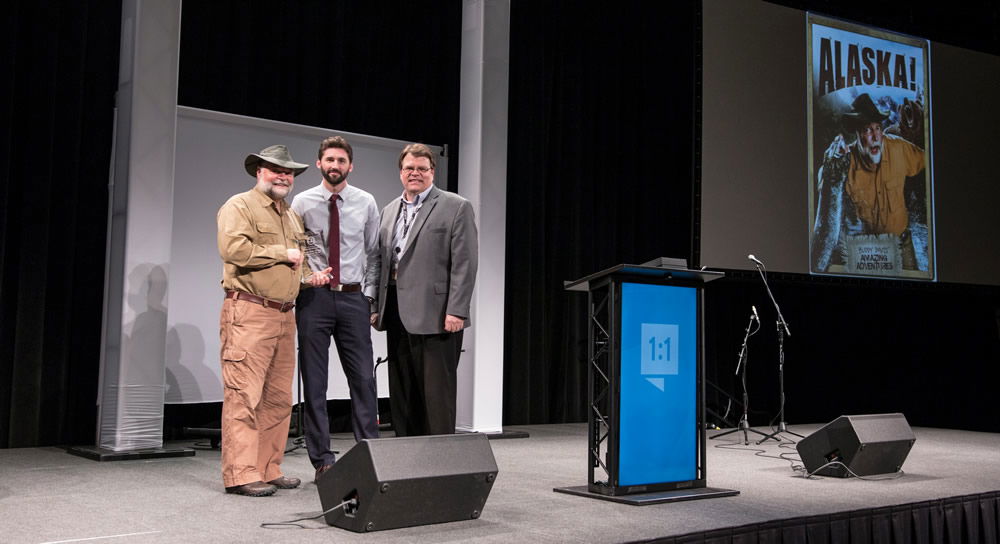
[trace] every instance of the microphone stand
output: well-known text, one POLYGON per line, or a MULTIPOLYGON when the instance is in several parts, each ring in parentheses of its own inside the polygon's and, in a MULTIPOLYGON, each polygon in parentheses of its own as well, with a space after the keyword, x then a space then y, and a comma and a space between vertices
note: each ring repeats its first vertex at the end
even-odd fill
MULTIPOLYGON (((748 395, 746 383, 747 364, 747 351, 748 339, 752 334, 750 330, 756 318, 755 314, 751 314, 745 333, 742 345, 738 357, 738 364, 735 373, 741 375, 743 414, 736 428, 728 431, 711 436, 710 440, 742 431, 744 436, 744 445, 749 445, 748 433, 752 432, 762 436, 761 443, 768 438, 766 434, 760 431, 751 428, 748 422, 748 395), (742 367, 742 374, 739 373, 742 367)), ((758 319, 758 330, 760 325, 758 319)))
POLYGON ((788 430, 785 418, 785 400, 784 381, 783 377, 784 373, 784 352, 783 347, 785 335, 791 336, 789 328, 773 295, 768 285, 764 271, 763 264, 756 260, 754 260, 756 268, 760 274, 770 299, 776 310, 778 318, 776 324, 778 336, 779 358, 779 385, 780 405, 778 417, 779 421, 778 425, 775 431, 767 435, 757 443, 758 445, 770 438, 780 441, 776 436, 782 433, 790 434, 803 439, 803 435, 798 434, 788 430))

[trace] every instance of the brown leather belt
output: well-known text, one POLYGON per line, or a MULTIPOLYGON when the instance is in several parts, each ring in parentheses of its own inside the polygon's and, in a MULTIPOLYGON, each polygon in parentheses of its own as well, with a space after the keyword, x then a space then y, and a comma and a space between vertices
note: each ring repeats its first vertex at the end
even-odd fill
POLYGON ((245 292, 232 290, 227 290, 225 298, 230 299, 241 300, 259 304, 266 307, 278 310, 281 312, 286 312, 294 308, 294 302, 281 302, 272 300, 245 292))
POLYGON ((360 283, 356 283, 354 284, 330 284, 326 287, 333 291, 344 292, 350 293, 351 292, 359 292, 363 289, 360 283))

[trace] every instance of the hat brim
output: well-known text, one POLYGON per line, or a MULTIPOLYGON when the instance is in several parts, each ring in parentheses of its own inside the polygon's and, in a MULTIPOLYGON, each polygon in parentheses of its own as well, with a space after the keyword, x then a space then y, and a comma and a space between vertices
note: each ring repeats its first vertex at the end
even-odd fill
POLYGON ((851 106, 851 110, 844 113, 842 118, 842 122, 849 127, 857 127, 866 125, 872 123, 881 123, 890 117, 890 112, 885 111, 878 107, 876 103, 872 101, 870 95, 864 93, 856 98, 851 106))
POLYGON ((848 112, 842 115, 844 118, 858 121, 869 121, 873 122, 886 120, 889 116, 889 114, 881 112, 874 114, 870 113, 848 112))
POLYGON ((271 158, 266 158, 262 157, 258 154, 249 154, 245 160, 245 168, 248 174, 252 177, 256 177, 257 168, 260 162, 265 162, 293 170, 294 176, 298 176, 308 168, 309 165, 290 161, 284 161, 271 158))

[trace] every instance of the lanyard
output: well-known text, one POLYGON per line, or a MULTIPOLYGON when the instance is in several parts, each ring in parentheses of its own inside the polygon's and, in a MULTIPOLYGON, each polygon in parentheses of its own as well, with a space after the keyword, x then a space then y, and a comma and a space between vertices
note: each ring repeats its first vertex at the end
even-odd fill
POLYGON ((401 239, 406 239, 411 223, 414 219, 422 204, 419 201, 419 195, 416 202, 412 207, 412 212, 407 211, 409 207, 405 201, 403 201, 402 217, 404 228, 402 234, 401 239))

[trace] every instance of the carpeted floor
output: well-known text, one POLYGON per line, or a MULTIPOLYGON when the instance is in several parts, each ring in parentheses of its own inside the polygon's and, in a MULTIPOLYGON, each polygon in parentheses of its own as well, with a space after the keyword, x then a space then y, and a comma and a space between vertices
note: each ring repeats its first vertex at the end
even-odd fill
MULTIPOLYGON (((361 534, 327 526, 320 520, 302 522, 306 529, 264 529, 259 524, 319 514, 321 505, 304 449, 286 455, 285 472, 307 482, 299 489, 279 492, 270 498, 251 498, 224 494, 219 473, 219 450, 200 449, 194 457, 99 463, 69 454, 60 448, 0 449, 0 542, 21 543, 66 542, 126 543, 229 542, 387 542, 430 543, 453 542, 625 542, 802 516, 905 503, 1000 490, 1000 435, 915 427, 916 443, 903 468, 905 474, 898 479, 875 481, 827 478, 804 479, 791 468, 797 457, 793 444, 743 447, 736 434, 708 442, 708 486, 740 490, 739 496, 645 506, 632 506, 552 492, 553 488, 586 484, 586 425, 578 424, 508 427, 530 433, 530 438, 490 441, 500 472, 481 519, 361 534)), ((349 435, 334 435, 333 445, 344 452, 354 444, 349 435)), ((819 425, 795 425, 790 429, 806 436, 819 425)), ((189 447, 195 442, 170 444, 189 447)))

